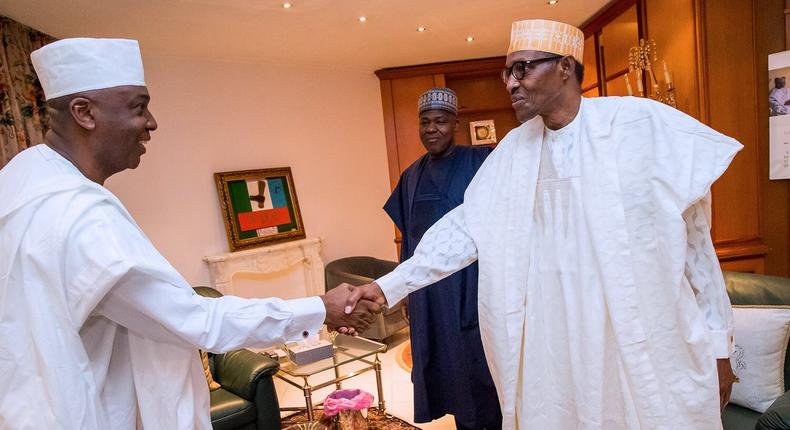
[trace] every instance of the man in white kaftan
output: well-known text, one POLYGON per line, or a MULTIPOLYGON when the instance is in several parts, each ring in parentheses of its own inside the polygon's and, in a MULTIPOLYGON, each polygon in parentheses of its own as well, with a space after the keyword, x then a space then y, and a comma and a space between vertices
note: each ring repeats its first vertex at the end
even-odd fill
MULTIPOLYGON (((246 346, 264 347, 299 339, 317 331, 323 323, 339 325, 347 293, 286 301, 277 299, 204 298, 197 295, 173 267, 159 254, 118 199, 100 184, 113 173, 137 166, 156 122, 147 108, 149 98, 143 79, 139 49, 136 41, 99 39, 66 39, 41 48, 32 58, 48 99, 51 121, 44 143, 21 152, 0 171, 0 314, 0 429, 104 429, 210 429, 209 393, 197 348, 217 353, 246 346)), ((372 320, 362 315, 350 325, 372 320)))
POLYGON ((522 125, 509 133, 485 162, 466 191, 464 203, 446 215, 425 233, 413 256, 389 274, 360 289, 356 296, 377 299, 392 305, 411 292, 430 284, 478 260, 480 327, 487 358, 502 403, 503 429, 721 429, 719 384, 732 386, 728 357, 731 343, 731 309, 710 235, 710 186, 724 171, 742 145, 678 111, 651 100, 626 97, 582 99, 580 93, 581 71, 574 58, 582 58, 583 35, 576 31, 566 38, 540 37, 524 42, 525 34, 552 34, 568 31, 565 24, 539 20, 516 22, 504 77, 522 125), (546 45, 557 40, 575 41, 568 50, 546 45))
POLYGON ((786 88, 786 78, 782 76, 774 78, 774 88, 771 89, 769 93, 769 103, 771 110, 771 116, 778 115, 786 115, 788 112, 788 104, 790 104, 790 88, 786 88))

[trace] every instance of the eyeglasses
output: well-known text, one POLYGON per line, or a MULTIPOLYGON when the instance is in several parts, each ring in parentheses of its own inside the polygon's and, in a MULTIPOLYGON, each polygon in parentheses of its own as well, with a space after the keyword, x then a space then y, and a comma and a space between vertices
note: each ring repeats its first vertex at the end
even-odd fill
POLYGON ((536 65, 546 62, 558 60, 564 58, 563 56, 557 55, 548 57, 536 59, 519 61, 514 62, 510 67, 502 70, 501 75, 503 81, 507 82, 510 75, 517 80, 521 80, 525 78, 525 76, 534 70, 536 65))

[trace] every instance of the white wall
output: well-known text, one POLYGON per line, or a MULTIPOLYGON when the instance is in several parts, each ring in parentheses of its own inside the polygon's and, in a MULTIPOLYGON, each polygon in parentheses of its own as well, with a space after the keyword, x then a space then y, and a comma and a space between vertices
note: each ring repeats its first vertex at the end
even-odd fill
POLYGON ((121 199, 161 253, 194 285, 208 284, 208 272, 201 257, 229 251, 213 177, 213 172, 291 166, 307 236, 327 238, 323 254, 325 262, 348 255, 371 255, 381 258, 396 259, 392 225, 381 208, 389 193, 388 175, 380 93, 378 80, 372 73, 329 70, 315 67, 224 63, 170 58, 145 58, 146 79, 152 98, 151 109, 159 124, 138 169, 121 173, 111 178, 106 185, 121 199))

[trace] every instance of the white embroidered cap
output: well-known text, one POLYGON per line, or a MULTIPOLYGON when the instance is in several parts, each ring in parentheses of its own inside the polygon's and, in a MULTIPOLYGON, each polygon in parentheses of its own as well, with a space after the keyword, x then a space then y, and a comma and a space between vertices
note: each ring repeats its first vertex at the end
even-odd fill
POLYGON ((526 50, 541 51, 564 56, 572 56, 578 61, 583 61, 584 36, 581 30, 573 26, 561 22, 537 19, 512 22, 511 39, 507 54, 518 51, 526 50))
POLYGON ((47 45, 31 53, 32 63, 41 83, 47 100, 85 91, 109 88, 128 85, 145 86, 143 64, 137 40, 116 39, 72 38, 60 40, 47 45))

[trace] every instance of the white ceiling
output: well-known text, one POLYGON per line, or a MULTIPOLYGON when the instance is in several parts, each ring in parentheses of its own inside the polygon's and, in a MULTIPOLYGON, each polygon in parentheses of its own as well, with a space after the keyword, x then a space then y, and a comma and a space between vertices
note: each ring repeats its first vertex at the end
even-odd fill
POLYGON ((553 19, 579 25, 606 4, 610 0, 561 0, 554 6, 544 0, 292 0, 293 8, 283 9, 279 0, 1 0, 0 13, 58 38, 73 37, 118 37, 139 39, 145 56, 169 56, 220 61, 301 64, 342 69, 371 71, 379 68, 504 55, 507 48, 511 21, 535 17, 553 19), (367 16, 366 23, 359 23, 358 16, 367 16), (428 28, 422 34, 415 30, 420 26, 428 28), (470 43, 464 40, 470 35, 476 39, 470 43))

